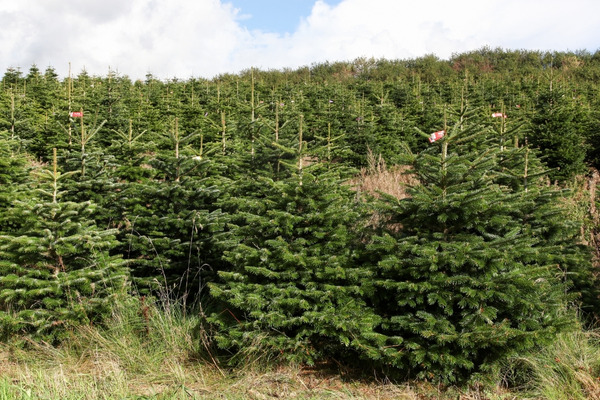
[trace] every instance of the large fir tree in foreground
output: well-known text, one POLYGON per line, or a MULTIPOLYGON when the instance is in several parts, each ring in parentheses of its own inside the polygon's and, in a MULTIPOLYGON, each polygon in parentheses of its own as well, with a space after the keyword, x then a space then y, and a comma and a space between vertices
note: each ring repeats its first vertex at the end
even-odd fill
POLYGON ((260 172, 243 184, 237 183, 227 199, 223 199, 223 206, 232 216, 221 242, 229 268, 219 272, 219 280, 210 286, 211 292, 223 305, 208 319, 219 328, 215 338, 220 347, 246 355, 254 351, 262 355, 281 355, 290 360, 312 363, 331 357, 339 358, 372 349, 378 335, 373 331, 379 319, 367 309, 359 285, 370 273, 359 264, 361 213, 353 192, 345 185, 338 171, 314 164, 307 168, 302 167, 304 153, 299 149, 295 164, 283 163, 287 176, 276 181, 260 172))
POLYGON ((388 197, 385 207, 388 228, 384 234, 374 237, 370 249, 373 259, 380 259, 372 268, 373 278, 364 282, 366 292, 371 293, 373 310, 383 319, 377 331, 386 336, 386 344, 381 350, 379 362, 424 378, 451 381, 469 376, 516 352, 522 352, 550 340, 574 322, 573 313, 567 310, 567 288, 573 282, 565 278, 565 269, 577 265, 577 270, 567 272, 581 277, 589 273, 589 261, 575 244, 575 233, 564 220, 556 221, 557 203, 546 187, 514 190, 496 183, 503 172, 499 162, 506 163, 506 157, 521 157, 522 151, 501 149, 487 129, 477 125, 467 126, 461 122, 448 131, 445 137, 414 158, 412 164, 420 183, 409 189, 410 197, 399 201, 388 197))

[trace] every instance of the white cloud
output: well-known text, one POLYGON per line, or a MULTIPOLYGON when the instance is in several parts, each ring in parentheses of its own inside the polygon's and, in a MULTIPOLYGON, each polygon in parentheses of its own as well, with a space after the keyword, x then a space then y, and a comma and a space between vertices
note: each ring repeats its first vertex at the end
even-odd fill
POLYGON ((248 41, 247 34, 236 21, 236 9, 217 0, 134 0, 127 2, 119 0, 95 0, 91 1, 73 0, 21 0, 17 2, 10 0, 0 0, 0 22, 4 28, 0 32, 0 58, 7 64, 0 67, 18 66, 25 70, 34 62, 41 68, 51 65, 64 76, 71 61, 75 72, 84 69, 91 73, 105 75, 109 68, 134 77, 143 77, 148 72, 164 78, 176 76, 186 78, 193 74, 211 76, 231 67, 230 60, 237 47, 248 41), (11 3, 12 7, 4 7, 4 3, 11 3))
POLYGON ((336 6, 330 6, 320 0, 315 2, 311 15, 302 21, 296 32, 284 35, 244 29, 242 13, 224 0, 0 0, 0 69, 18 65, 25 72, 34 62, 42 69, 51 64, 63 77, 71 61, 75 75, 84 68, 91 73, 105 76, 109 67, 133 78, 143 78, 148 71, 161 78, 201 76, 206 77, 256 66, 262 68, 296 67, 322 61, 351 60, 358 57, 415 58, 432 52, 444 59, 454 53, 476 49, 485 45, 515 49, 564 50, 588 49, 593 52, 600 47, 600 3, 596 0, 547 0, 543 2, 532 0, 344 0, 336 6))
MULTIPOLYGON (((282 47, 290 60, 307 63, 311 61, 336 60, 350 60, 361 56, 395 58, 411 58, 433 53, 442 58, 450 57, 453 53, 471 50, 486 46, 518 49, 561 50, 578 50, 584 48, 593 51, 600 47, 600 3, 595 0, 573 0, 566 5, 562 0, 552 0, 541 2, 534 0, 414 0, 410 1, 388 0, 346 0, 335 7, 331 7, 322 2, 317 2, 310 16, 301 25, 300 29, 291 36, 282 47)), ((253 57, 257 59, 269 60, 272 65, 282 58, 275 58, 266 49, 253 57)))

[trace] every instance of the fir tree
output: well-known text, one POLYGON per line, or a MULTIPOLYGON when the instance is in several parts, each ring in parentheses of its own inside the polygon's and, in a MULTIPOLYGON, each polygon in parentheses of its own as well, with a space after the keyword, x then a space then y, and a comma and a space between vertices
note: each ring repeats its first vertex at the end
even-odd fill
POLYGON ((413 171, 421 183, 409 189, 409 197, 402 200, 387 198, 388 219, 384 219, 389 227, 383 235, 376 236, 369 247, 380 260, 372 269, 373 278, 365 282, 366 290, 371 293, 374 310, 383 320, 377 331, 387 337, 386 346, 381 349, 381 362, 408 371, 415 371, 422 378, 453 381, 490 367, 495 362, 514 352, 524 351, 552 339, 557 332, 568 327, 573 320, 566 310, 566 286, 557 276, 556 265, 549 260, 565 255, 557 244, 538 232, 547 226, 542 214, 552 212, 555 203, 540 201, 540 191, 514 191, 497 183, 500 158, 506 155, 495 144, 481 145, 489 131, 477 125, 464 126, 458 122, 444 138, 413 159, 413 171), (533 204, 542 208, 533 213, 533 204), (475 147, 473 141, 481 141, 475 147))
POLYGON ((11 204, 17 199, 18 193, 16 188, 25 183, 27 178, 26 164, 27 160, 27 155, 21 152, 19 148, 20 142, 10 138, 10 134, 8 131, 0 132, 0 220, 4 220, 4 230, 9 230, 10 228, 7 221, 1 216, 11 204))
POLYGON ((101 322, 104 317, 109 314, 114 301, 127 290, 128 272, 120 256, 110 256, 109 251, 116 246, 115 231, 97 228, 93 220, 94 207, 93 203, 61 201, 60 181, 70 174, 61 174, 57 169, 55 152, 53 170, 41 170, 38 174, 40 184, 36 194, 30 191, 28 200, 17 201, 7 213, 8 220, 18 220, 18 229, 0 235, 0 304, 1 336, 6 337, 15 334, 28 334, 58 337, 71 326, 93 322, 101 322))
POLYGON ((589 128, 589 114, 582 107, 578 107, 570 92, 561 88, 552 88, 552 83, 550 89, 542 91, 539 98, 535 114, 532 119, 533 131, 531 142, 540 149, 548 166, 554 170, 549 176, 554 180, 564 181, 586 172, 587 168, 585 161, 588 146, 585 142, 585 137, 589 128))
POLYGON ((303 150, 300 144, 296 151, 287 150, 296 154, 296 164, 283 164, 292 169, 287 177, 277 180, 258 174, 243 184, 234 186, 228 198, 222 199, 222 208, 230 214, 227 232, 221 235, 220 244, 229 267, 219 272, 219 280, 210 285, 210 294, 222 302, 222 308, 208 319, 217 326, 216 339, 219 347, 232 351, 263 352, 271 356, 282 354, 286 359, 311 363, 329 356, 346 357, 365 352, 375 355, 379 336, 373 329, 379 320, 366 307, 360 286, 361 280, 369 276, 369 272, 358 264, 360 242, 357 230, 361 219, 354 193, 340 181, 339 171, 325 169, 322 165, 314 164, 307 168, 302 165, 303 150))
POLYGON ((172 148, 156 155, 149 163, 154 180, 128 183, 119 195, 125 229, 121 248, 125 257, 131 260, 133 278, 143 291, 151 289, 167 289, 172 296, 187 298, 197 294, 203 287, 202 280, 206 269, 215 268, 219 257, 214 253, 213 234, 222 229, 221 213, 215 204, 220 194, 218 186, 220 178, 215 171, 219 171, 219 163, 201 156, 188 143, 199 134, 180 135, 176 119, 173 131, 169 134, 172 148))

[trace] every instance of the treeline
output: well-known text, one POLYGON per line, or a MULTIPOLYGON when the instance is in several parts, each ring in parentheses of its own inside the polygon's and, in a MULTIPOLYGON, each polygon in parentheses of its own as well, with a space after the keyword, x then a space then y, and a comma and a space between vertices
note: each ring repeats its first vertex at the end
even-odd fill
POLYGON ((591 322, 598 297, 592 260, 595 249, 595 179, 589 188, 592 198, 574 195, 572 190, 600 161, 598 133, 600 53, 550 53, 483 49, 441 60, 433 56, 401 61, 361 59, 281 71, 250 71, 215 78, 159 81, 151 75, 135 82, 110 70, 105 78, 82 73, 61 80, 50 66, 43 72, 33 65, 26 75, 16 68, 5 71, 0 98, 0 335, 5 340, 25 335, 61 341, 76 324, 101 323, 116 301, 153 296, 181 301, 192 310, 202 310, 209 340, 226 362, 254 352, 310 363, 331 358, 351 363, 361 359, 390 373, 451 381, 493 368, 510 354, 535 348, 573 326, 579 315, 591 322), (377 158, 389 166, 403 165, 409 182, 402 198, 357 190, 356 176, 377 158))
POLYGON ((432 55, 412 60, 388 60, 358 59, 351 62, 324 63, 293 70, 260 71, 252 69, 237 75, 226 74, 210 80, 198 79, 159 81, 150 74, 141 82, 108 70, 107 77, 90 76, 84 70, 75 77, 60 80, 51 66, 42 73, 35 65, 25 74, 17 69, 8 69, 3 78, 1 128, 18 134, 27 146, 27 150, 38 158, 49 160, 52 148, 72 139, 64 137, 64 130, 74 123, 67 118, 70 111, 86 110, 86 124, 106 122, 102 132, 91 145, 107 147, 120 136, 114 131, 127 132, 131 123, 134 132, 147 132, 146 141, 165 142, 165 132, 173 129, 174 118, 178 118, 181 132, 200 132, 209 148, 222 142, 224 125, 226 140, 238 141, 252 136, 252 129, 264 131, 261 121, 284 122, 301 114, 305 116, 306 139, 310 141, 331 131, 347 134, 345 141, 351 153, 341 158, 356 166, 365 166, 367 147, 393 164, 397 160, 399 137, 415 152, 427 147, 414 134, 413 128, 418 127, 424 131, 435 131, 441 128, 444 107, 465 100, 472 107, 488 107, 495 110, 505 109, 512 117, 518 116, 530 124, 532 145, 542 150, 550 167, 562 169, 553 173, 554 178, 566 179, 599 163, 598 144, 593 132, 598 131, 598 82, 600 78, 600 54, 495 50, 483 48, 473 52, 455 55, 449 60, 441 60, 432 55))

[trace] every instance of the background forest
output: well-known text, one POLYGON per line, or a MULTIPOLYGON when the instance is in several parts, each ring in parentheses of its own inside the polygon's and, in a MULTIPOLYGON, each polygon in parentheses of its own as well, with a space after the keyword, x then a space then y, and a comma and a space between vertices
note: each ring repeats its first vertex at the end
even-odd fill
MULTIPOLYGON (((226 369, 251 360, 275 360, 310 365, 330 363, 382 373, 395 381, 414 379, 450 384, 470 382, 502 370, 506 386, 518 385, 524 378, 505 364, 512 357, 538 351, 569 332, 583 332, 595 324, 598 301, 597 267, 598 221, 596 189, 600 159, 600 54, 515 51, 485 48, 443 60, 430 56, 409 60, 362 59, 314 65, 294 70, 250 71, 207 79, 136 80, 109 70, 106 76, 90 76, 84 71, 61 80, 52 68, 8 69, 3 76, 0 102, 0 339, 24 347, 41 342, 59 345, 77 334, 82 326, 110 326, 116 309, 129 308, 140 316, 140 335, 150 332, 150 310, 169 311, 174 305, 195 321, 193 341, 201 345, 202 357, 226 369)), ((600 357, 589 373, 593 380, 600 371, 600 357)))

